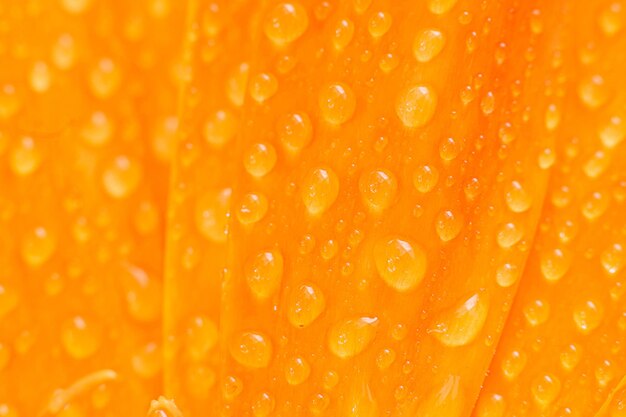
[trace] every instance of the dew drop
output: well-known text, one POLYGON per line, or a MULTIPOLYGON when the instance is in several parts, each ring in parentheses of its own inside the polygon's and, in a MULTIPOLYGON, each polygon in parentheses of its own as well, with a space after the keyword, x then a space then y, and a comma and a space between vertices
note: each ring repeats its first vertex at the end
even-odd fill
POLYGON ((622 245, 618 243, 615 243, 611 245, 601 254, 600 258, 601 264, 603 268, 609 276, 614 276, 623 269, 626 264, 626 251, 622 245))
POLYGON ((278 88, 278 82, 275 76, 271 74, 267 73, 261 73, 254 76, 250 81, 250 94, 253 99, 258 103, 262 103, 269 99, 277 92, 278 88))
POLYGON ((392 24, 392 18, 390 14, 382 11, 380 11, 373 14, 370 18, 368 22, 368 30, 370 34, 374 38, 379 38, 386 34, 389 30, 392 24))
MULTIPOLYGON (((0 319, 2 319, 10 313, 15 310, 19 303, 19 296, 16 290, 8 286, 4 286, 0 283, 0 319)), ((4 346, 0 341, 0 365, 1 365, 3 352, 2 347, 4 346)), ((4 367, 0 366, 0 370, 4 367)))
POLYGON ((417 168, 414 172, 413 177, 413 184, 417 191, 423 193, 427 193, 431 191, 436 185, 438 181, 439 177, 439 173, 436 167, 426 165, 422 165, 417 168))
POLYGON ((263 194, 257 193, 248 193, 242 197, 242 200, 236 213, 237 218, 241 224, 246 225, 253 224, 263 219, 268 209, 268 203, 267 199, 263 194))
POLYGON ((522 184, 518 181, 512 181, 508 186, 505 193, 505 198, 507 205, 511 211, 517 213, 521 213, 527 211, 531 207, 532 203, 532 196, 522 184))
POLYGON ((278 46, 282 46, 298 39, 304 34, 309 24, 309 20, 307 10, 298 2, 291 1, 278 4, 271 9, 265 19, 264 28, 265 34, 271 42, 278 46))
POLYGON ((249 174, 255 177, 262 177, 271 172, 275 165, 277 160, 277 156, 275 148, 270 143, 255 143, 246 150, 244 154, 244 167, 249 174))
POLYGON ((208 144, 216 148, 220 148, 232 140, 238 132, 238 121, 235 115, 231 112, 227 110, 219 110, 209 115, 203 127, 203 136, 208 144))
POLYGON ((438 214, 435 220, 435 229, 439 237, 442 242, 447 242, 452 240, 458 236, 464 224, 463 217, 450 210, 445 210, 438 214))
POLYGON ((333 83, 322 88, 319 94, 318 102, 322 118, 331 125, 340 125, 345 123, 352 118, 356 108, 356 96, 350 87, 344 83, 333 83))
POLYGON ((415 128, 425 126, 433 117, 435 113, 438 99, 435 90, 431 87, 424 85, 417 85, 405 89, 399 94, 395 102, 395 107, 396 113, 403 125, 408 128, 415 128))
POLYGON ((368 171, 363 173, 359 180, 359 189, 362 201, 370 211, 377 214, 382 212, 386 209, 391 206, 395 198, 397 190, 397 181, 395 175, 387 170, 379 169, 368 171))
POLYGON ((287 316, 289 321, 294 327, 303 328, 311 324, 316 319, 317 319, 324 310, 326 306, 325 297, 321 290, 315 284, 308 283, 298 285, 290 294, 287 301, 287 316))
POLYGON ((27 265, 31 267, 36 268, 42 265, 49 260, 55 251, 57 246, 56 239, 50 231, 43 227, 39 226, 29 231, 22 236, 21 249, 22 258, 27 265))
POLYGON ((218 328, 214 321, 204 315, 199 315, 191 318, 188 322, 185 329, 185 335, 186 351, 190 358, 195 361, 200 361, 207 356, 211 349, 212 349, 217 345, 218 339, 218 328))
POLYGON ((561 365, 566 371, 570 371, 574 369, 578 364, 582 358, 582 349, 580 345, 576 344, 569 344, 559 355, 561 365))
POLYGON ((99 349, 101 342, 101 330, 97 323, 82 316, 76 316, 64 322, 61 328, 61 337, 63 345, 67 353, 72 357, 76 359, 83 359, 92 356, 99 349))
POLYGON ((440 313, 434 320, 433 325, 429 328, 428 333, 434 337, 445 346, 452 347, 464 346, 472 342, 478 335, 481 331, 487 318, 489 310, 489 302, 485 293, 477 293, 470 297, 451 309, 440 313))
POLYGON ((248 331, 238 334, 232 341, 230 345, 230 354, 238 363, 248 368, 264 368, 268 366, 272 357, 272 345, 270 339, 261 333, 248 331))
POLYGON ((319 216, 329 209, 333 204, 337 198, 339 193, 339 179, 336 173, 332 170, 328 168, 315 168, 306 175, 303 181, 301 196, 308 213, 314 216, 319 216))
POLYGON ((540 325, 544 323, 548 320, 550 313, 550 308, 549 304, 545 301, 540 299, 536 299, 528 303, 524 306, 523 311, 524 316, 527 322, 530 326, 535 327, 540 325))
POLYGON ((275 249, 261 252, 256 255, 246 263, 245 270, 245 276, 247 284, 254 296, 259 299, 265 299, 270 297, 276 292, 280 285, 283 274, 284 263, 282 255, 279 250, 275 249))
POLYGON ((313 135, 313 129, 311 121, 307 113, 297 112, 295 113, 290 113, 280 117, 277 123, 277 135, 279 140, 287 151, 292 154, 296 154, 304 148, 311 142, 313 135))
POLYGON ((559 380, 556 376, 549 374, 545 374, 537 377, 531 382, 531 392, 536 403, 540 408, 544 409, 554 402, 560 394, 561 384, 559 380))
POLYGON ((424 277, 426 271, 427 263, 426 255, 421 247, 410 241, 399 237, 390 237, 379 241, 374 245, 373 252, 375 265, 379 275, 385 282, 389 286, 399 292, 406 292, 412 290, 418 286, 424 277))
POLYGON ((142 168, 140 162, 125 155, 121 155, 116 157, 105 166, 102 176, 102 182, 105 189, 110 196, 117 199, 121 199, 130 195, 136 190, 139 185, 143 175, 142 168))
POLYGON ((429 62, 439 55, 445 46, 446 38, 442 31, 435 29, 425 29, 418 32, 413 42, 413 53, 415 58, 418 62, 425 63, 429 62))
POLYGON ((561 279, 566 274, 570 267, 572 259, 570 253, 557 247, 556 249, 550 250, 542 251, 540 258, 540 267, 543 277, 549 282, 555 282, 561 279))
POLYGON ((377 317, 360 317, 341 321, 332 326, 328 334, 328 346, 330 351, 336 356, 342 359, 354 357, 365 350, 375 338, 379 321, 377 317))
POLYGON ((626 136, 626 125, 621 118, 617 116, 612 116, 609 121, 600 128, 598 133, 603 144, 606 148, 611 149, 615 147, 621 143, 626 136))
POLYGON ((25 176, 34 172, 40 165, 42 157, 40 151, 32 137, 28 136, 23 136, 19 141, 16 147, 13 148, 10 154, 10 159, 9 161, 11 169, 16 175, 25 176))
POLYGON ((285 378, 288 383, 293 386, 299 385, 305 382, 308 378, 311 372, 311 368, 308 362, 303 358, 299 356, 295 356, 287 360, 285 367, 285 378))
POLYGON ((456 4, 458 0, 428 0, 428 9, 434 14, 439 15, 444 14, 451 10, 456 4))
POLYGON ((497 242, 500 247, 504 249, 510 248, 517 244, 523 237, 523 230, 518 226, 514 223, 510 222, 504 224, 499 227, 497 234, 497 242))
POLYGON ((584 105, 591 109, 595 109, 603 105, 609 99, 609 90, 603 77, 596 74, 582 80, 578 86, 578 96, 584 105))
POLYGON ((599 327, 602 322, 604 314, 604 310, 601 304, 598 303, 591 300, 586 300, 586 301, 579 303, 574 307, 573 314, 574 323, 579 331, 584 334, 589 334, 598 327, 599 327))
POLYGON ((496 281, 498 285, 504 288, 507 288, 515 284, 518 280, 520 275, 520 271, 518 267, 514 264, 510 263, 505 263, 499 267, 496 272, 496 281))
POLYGON ((230 187, 219 190, 209 190, 197 200, 195 210, 195 222, 197 230, 206 238, 215 243, 225 243, 227 238, 228 216, 228 212, 230 207, 231 191, 230 187))
POLYGON ((332 41, 333 45, 336 50, 342 50, 349 45, 353 38, 355 29, 354 24, 350 19, 341 19, 336 24, 332 33, 332 41))
POLYGON ((519 376, 525 367, 527 362, 527 356, 525 352, 517 350, 512 350, 502 359, 501 367, 503 374, 507 380, 512 381, 519 376))

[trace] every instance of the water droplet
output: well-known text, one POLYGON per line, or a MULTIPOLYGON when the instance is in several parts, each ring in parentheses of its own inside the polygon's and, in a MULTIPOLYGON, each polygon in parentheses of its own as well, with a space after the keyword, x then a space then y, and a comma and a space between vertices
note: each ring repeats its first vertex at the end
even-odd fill
POLYGON ((527 361, 527 356, 525 352, 516 350, 512 350, 504 357, 501 364, 501 368, 504 376, 510 381, 514 380, 522 372, 526 365, 527 361))
POLYGON ((214 321, 203 315, 199 315, 193 317, 189 320, 185 329, 185 335, 186 351, 192 360, 196 361, 200 361, 217 345, 218 339, 218 328, 214 321))
POLYGON ((277 5, 271 9, 266 17, 264 25, 264 31, 266 35, 275 45, 280 46, 293 42, 302 36, 308 27, 309 21, 307 11, 299 2, 284 2, 277 5))
POLYGON ((333 83, 322 88, 319 94, 318 102, 322 118, 331 125, 340 125, 345 123, 352 118, 356 108, 356 96, 350 87, 344 83, 333 83))
POLYGON ((439 172, 435 167, 427 165, 423 165, 418 167, 415 171, 413 175, 413 185, 419 192, 424 193, 430 192, 436 185, 438 181, 439 177, 439 172))
POLYGON ((486 294, 482 293, 478 293, 473 295, 456 306, 437 315, 434 320, 433 325, 429 328, 428 332, 444 345, 451 347, 465 346, 473 341, 481 331, 487 318, 489 310, 489 302, 486 294))
POLYGON ((117 64, 112 60, 108 58, 103 58, 98 61, 96 66, 91 71, 89 80, 92 93, 98 98, 103 99, 107 98, 113 95, 117 89, 121 81, 121 70, 117 64))
POLYGON ((229 375, 224 380, 222 384, 222 394, 224 398, 227 402, 233 401, 243 390, 243 383, 240 379, 235 376, 229 375))
POLYGON ((89 144, 93 146, 100 146, 106 144, 110 139, 113 133, 113 126, 112 122, 105 112, 97 111, 92 113, 87 123, 82 128, 80 132, 83 139, 89 144))
POLYGON ((439 55, 445 46, 446 38, 442 31, 435 29, 424 29, 417 34, 413 42, 413 52, 414 56, 418 62, 425 63, 429 62, 439 55))
POLYGON ((603 105, 608 100, 610 92, 603 77, 596 74, 582 80, 578 86, 578 95, 583 104, 591 109, 595 109, 603 105))
POLYGON ((121 272, 120 279, 125 292, 125 298, 129 314, 136 320, 143 322, 149 322, 157 320, 161 316, 162 298, 163 291, 161 282, 152 277, 144 270, 138 267, 131 265, 126 265, 121 272))
POLYGON ((375 38, 379 38, 386 34, 389 30, 392 24, 392 18, 390 14, 383 11, 380 11, 373 14, 370 18, 368 22, 368 30, 371 36, 375 38))
POLYGON ((61 3, 64 9, 69 13, 75 14, 79 14, 85 11, 90 5, 92 0, 62 0, 61 3))
POLYGON ((250 146, 244 153, 244 167, 249 174, 255 177, 262 177, 268 174, 275 166, 277 159, 277 155, 273 146, 268 143, 257 143, 250 146))
POLYGON ((542 251, 540 258, 540 267, 543 277, 549 282, 555 282, 561 279, 568 271, 572 260, 570 253, 559 248, 555 248, 557 249, 542 251))
POLYGON ((588 178, 594 179, 598 177, 604 173, 609 166, 610 162, 610 158, 608 153, 603 150, 597 150, 593 155, 583 166, 583 170, 585 174, 588 178))
POLYGON ((346 403, 346 413, 341 413, 347 417, 378 417, 380 413, 379 408, 368 383, 363 377, 356 377, 351 381, 351 385, 345 399, 346 403))
POLYGON ((574 369, 578 364, 582 358, 582 348, 577 344, 569 344, 560 354, 560 361, 562 366, 566 371, 570 371, 574 369))
POLYGON ((551 148, 544 148, 539 154, 537 159, 538 165, 541 169, 548 169, 553 166, 556 160, 556 152, 551 148))
POLYGON ((435 220, 435 229, 442 242, 447 242, 457 237, 463 227, 464 221, 462 216, 457 214, 450 210, 445 210, 438 214, 435 220))
POLYGON ((230 345, 230 354, 238 363, 248 368, 264 368, 268 366, 272 356, 272 345, 270 339, 266 336, 257 332, 244 332, 237 335, 232 341, 230 345))
POLYGON ((268 392, 264 392, 255 397, 251 407, 254 417, 266 417, 271 414, 275 406, 275 402, 272 396, 268 392))
POLYGON ((601 264, 604 269, 609 275, 613 276, 620 272, 626 264, 626 252, 621 244, 615 243, 611 245, 602 253, 600 258, 601 264))
POLYGON ((277 123, 277 135, 279 140, 289 153, 296 154, 304 148, 311 142, 313 135, 313 129, 311 121, 309 117, 306 113, 298 112, 300 113, 290 113, 280 117, 277 123))
POLYGON ((248 193, 242 197, 242 200, 236 214, 238 219, 241 224, 246 225, 254 224, 262 219, 268 211, 268 203, 267 199, 263 194, 257 193, 248 193))
POLYGON ((610 201, 610 195, 605 192, 594 192, 582 203, 581 211, 584 217, 590 221, 595 220, 604 214, 608 208, 610 201))
POLYGON ((302 328, 311 324, 325 309, 325 297, 321 290, 314 284, 309 283, 302 284, 297 287, 291 292, 287 301, 287 316, 290 323, 295 327, 302 328))
POLYGON ((132 367, 135 373, 141 377, 147 379, 156 376, 162 368, 162 354, 161 350, 157 344, 153 342, 150 342, 142 346, 132 355, 131 360, 132 367))
POLYGON ((258 103, 262 103, 270 98, 277 92, 278 88, 278 82, 275 76, 271 74, 267 73, 261 73, 254 76, 250 81, 250 94, 253 99, 258 103))
POLYGON ((520 271, 518 267, 514 264, 509 263, 505 263, 499 267, 496 272, 496 281, 498 285, 504 288, 510 287, 516 283, 520 275, 520 271))
POLYGON ((441 158, 444 162, 449 162, 454 160, 459 155, 462 150, 462 143, 459 141, 451 137, 447 137, 442 140, 439 147, 439 154, 441 158))
POLYGON ((440 15, 445 13, 451 10, 456 4, 458 0, 428 0, 428 8, 433 14, 440 15))
POLYGON ((246 282, 252 293, 256 298, 263 299, 271 297, 279 287, 283 276, 283 257, 279 250, 275 249, 266 251, 260 252, 247 262, 245 269, 246 282))
POLYGON ((203 128, 203 135, 208 144, 214 147, 219 148, 223 146, 232 140, 238 132, 238 121, 235 115, 231 112, 227 110, 219 110, 208 116, 203 128))
POLYGON ((532 204, 532 196, 522 184, 518 181, 512 181, 508 186, 505 193, 505 198, 507 205, 511 211, 516 213, 520 213, 524 212, 528 210, 532 204))
POLYGON ((30 79, 29 79, 32 90, 38 93, 42 93, 46 92, 49 88, 52 80, 51 77, 51 72, 49 68, 47 63, 40 61, 35 62, 31 70, 30 79))
POLYGON ((76 359, 83 359, 91 356, 97 351, 100 346, 102 337, 99 325, 91 320, 81 316, 76 316, 64 322, 61 328, 61 337, 63 345, 67 353, 72 357, 76 359))
MULTIPOLYGON (((207 366, 196 364, 190 364, 185 373, 185 379, 186 393, 189 393, 193 398, 206 400, 213 391, 212 389, 215 385, 217 377, 215 370, 207 366)), ((233 390, 228 392, 228 395, 238 395, 237 390, 239 386, 235 382, 228 388, 233 390)), ((226 393, 223 397, 228 398, 226 393)), ((164 417, 159 415, 154 417, 164 417)))
POLYGON ((381 350, 378 354, 376 358, 376 364, 378 368, 382 371, 388 369, 392 365, 396 358, 396 352, 392 349, 385 348, 381 350))
POLYGON ((555 130, 559 126, 561 118, 560 108, 555 104, 551 103, 547 107, 545 115, 545 126, 547 131, 551 132, 555 130))
POLYGON ((398 96, 395 103, 395 107, 396 113, 403 125, 408 128, 415 128, 425 126, 433 117, 436 110, 438 98, 435 90, 431 87, 424 85, 416 85, 403 90, 398 96))
POLYGON ((481 100, 480 106, 481 108, 482 113, 486 116, 490 115, 494 111, 495 107, 495 98, 493 92, 489 91, 485 95, 481 100))
POLYGON ((534 400, 540 408, 544 409, 554 402, 560 394, 561 384, 559 380, 556 376, 549 374, 545 374, 537 377, 531 382, 531 391, 534 400))
POLYGON ((397 180, 393 173, 387 170, 380 169, 368 171, 363 173, 359 180, 359 189, 362 200, 369 210, 374 213, 380 213, 389 207, 393 202, 395 198, 397 190, 397 180))
MULTIPOLYGON (((19 303, 19 296, 16 290, 8 286, 4 286, 0 283, 0 318, 4 319, 4 317, 10 313, 16 308, 19 303)), ((3 352, 1 348, 5 345, 0 344, 0 357, 3 352)), ((2 369, 1 365, 0 369, 2 369)))
POLYGON ((111 197, 118 199, 124 198, 132 194, 138 187, 142 178, 142 167, 139 161, 124 155, 121 155, 114 158, 105 168, 102 175, 102 180, 104 188, 111 197))
POLYGON ((550 313, 550 308, 549 304, 545 301, 540 299, 536 299, 526 304, 523 309, 523 313, 527 321, 530 326, 535 327, 540 325, 544 323, 548 320, 550 313))
POLYGON ((231 72, 226 82, 226 93, 230 103, 236 107, 240 107, 243 105, 247 88, 249 75, 249 63, 243 62, 236 66, 231 72))
POLYGON ((55 65, 62 70, 66 70, 73 66, 75 61, 76 51, 75 42, 71 35, 65 33, 59 36, 52 49, 52 58, 55 65))
POLYGON ((330 351, 336 356, 342 359, 350 358, 355 356, 364 351, 370 344, 376 336, 378 324, 378 318, 374 317, 361 317, 341 321, 332 326, 328 334, 328 346, 330 351))
POLYGON ((390 237, 379 241, 374 245, 373 252, 375 265, 379 275, 385 282, 389 286, 399 292, 406 292, 412 290, 418 286, 424 277, 427 266, 427 262, 426 255, 422 248, 408 240, 398 237, 390 237))
POLYGON ((621 143, 626 136, 626 123, 623 122, 621 117, 616 116, 612 116, 609 121, 600 128, 598 133, 603 144, 606 148, 611 149, 615 147, 621 143))
POLYGON ((286 380, 289 384, 295 386, 304 383, 308 378, 311 372, 311 368, 308 362, 303 358, 299 356, 296 356, 289 359, 288 360, 285 366, 285 376, 286 380))
POLYGON ((460 417, 466 413, 465 396, 461 384, 459 376, 453 375, 449 375, 441 385, 431 391, 426 398, 421 401, 416 415, 427 417, 435 416, 444 417, 460 417))
POLYGON ((600 12, 598 19, 598 23, 600 28, 605 35, 610 37, 615 35, 622 30, 626 19, 624 15, 625 10, 622 6, 622 3, 618 1, 613 1, 605 6, 600 12))
POLYGON ((25 136, 20 138, 17 146, 12 149, 10 156, 10 166, 12 170, 16 175, 25 176, 30 174, 38 168, 41 162, 42 157, 35 141, 29 136, 25 136))
POLYGON ((50 259, 56 249, 57 244, 56 239, 50 231, 43 227, 39 226, 29 231, 22 237, 21 252, 22 258, 27 265, 35 268, 40 266, 50 259))
POLYGON ((494 393, 489 395, 481 395, 478 405, 477 412, 477 417, 502 417, 505 415, 506 405, 503 396, 494 393))
POLYGON ((338 50, 342 50, 349 45, 353 38, 355 29, 354 24, 350 19, 341 19, 336 24, 332 33, 332 40, 334 48, 338 50))
POLYGON ((212 190, 208 191, 197 200, 195 210, 195 220, 196 226, 201 235, 213 242, 218 243, 225 243, 227 238, 228 216, 228 212, 230 207, 231 191, 230 187, 219 190, 212 190))
POLYGON ((504 224, 499 227, 497 234, 497 242, 500 247, 504 249, 510 248, 517 244, 523 237, 523 230, 518 226, 514 223, 510 222, 504 224))
POLYGON ((309 412, 315 416, 321 416, 328 407, 330 403, 330 399, 328 395, 323 393, 318 393, 313 395, 309 402, 309 412))
POLYGON ((339 179, 337 175, 334 171, 328 168, 315 168, 307 174, 303 181, 301 196, 308 213, 314 216, 318 216, 322 214, 330 208, 338 197, 339 191, 339 179))
POLYGON ((587 300, 579 303, 574 307, 573 314, 573 318, 577 328, 582 334, 588 334, 600 326, 602 322, 604 314, 604 310, 601 304, 598 303, 591 300, 587 300))

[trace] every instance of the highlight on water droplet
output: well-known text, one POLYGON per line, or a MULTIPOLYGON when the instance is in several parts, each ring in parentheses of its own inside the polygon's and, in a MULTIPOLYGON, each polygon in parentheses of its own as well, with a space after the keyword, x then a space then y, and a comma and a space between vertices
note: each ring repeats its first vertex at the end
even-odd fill
POLYGON ((311 370, 311 366, 305 359, 300 356, 295 356, 288 359, 285 366, 285 378, 289 384, 294 386, 299 385, 305 382, 308 378, 310 374, 311 370))
POLYGON ((561 279, 566 274, 570 267, 572 259, 571 254, 566 249, 556 248, 555 249, 542 251, 540 257, 540 267, 543 277, 549 282, 555 282, 561 279))
POLYGON ((296 154, 308 145, 311 141, 313 137, 313 129, 311 121, 308 115, 302 112, 297 112, 293 113, 289 113, 279 117, 277 124, 276 130, 278 138, 285 150, 292 154, 296 154))
POLYGON ((521 213, 527 211, 531 207, 532 203, 532 195, 528 191, 522 184, 520 181, 515 180, 510 183, 506 189, 505 194, 505 200, 507 205, 511 211, 517 213, 521 213))
POLYGON ((527 322, 530 326, 535 327, 540 325, 544 323, 548 320, 550 313, 550 307, 547 301, 539 299, 535 299, 528 303, 523 307, 523 313, 525 318, 527 322))
POLYGON ((523 230, 519 226, 512 222, 502 224, 499 228, 496 236, 498 245, 503 249, 507 249, 512 247, 518 243, 522 239, 523 235, 523 230))
POLYGON ((577 329, 584 334, 589 334, 601 325, 604 315, 604 307, 599 303, 592 300, 586 300, 575 304, 572 316, 577 329))
POLYGON ((481 331, 487 318, 489 310, 489 301, 486 293, 476 293, 452 308, 443 312, 438 314, 433 320, 433 324, 429 327, 428 332, 445 346, 453 347, 464 346, 472 342, 478 335, 481 331))
POLYGON ((429 165, 421 165, 414 171, 413 178, 413 184, 416 189, 421 193, 427 193, 431 191, 437 184, 439 177, 439 172, 436 167, 429 165))
POLYGON ((354 24, 350 19, 345 18, 339 20, 334 27, 332 34, 332 40, 334 48, 338 50, 342 50, 349 45, 353 38, 355 29, 354 24))
POLYGON ((331 327, 328 333, 328 348, 334 355, 342 359, 350 358, 355 356, 364 351, 370 344, 376 336, 378 324, 378 317, 359 317, 340 321, 331 327))
POLYGON ((417 287, 423 279, 425 275, 427 266, 427 260, 426 255, 422 248, 413 242, 400 237, 390 237, 379 240, 375 243, 373 249, 374 262, 378 273, 385 283, 397 291, 402 292, 410 291, 417 287))
POLYGON ((271 172, 275 165, 277 160, 277 156, 275 148, 269 143, 255 143, 244 151, 244 167, 247 172, 254 177, 260 178, 271 172))
POLYGON ((521 373, 525 367, 527 362, 527 355, 524 351, 516 350, 512 350, 505 355, 502 361, 501 366, 502 372, 506 379, 510 381, 514 380, 521 373))
POLYGON ((386 34, 389 30, 392 24, 392 19, 391 14, 383 11, 380 11, 373 14, 370 18, 368 22, 368 30, 370 34, 373 38, 379 38, 386 34))
POLYGON ((606 248, 602 253, 600 257, 601 264, 606 273, 611 276, 615 276, 617 274, 623 269, 626 264, 626 251, 623 245, 619 243, 615 243, 606 248))
POLYGON ((451 210, 444 210, 438 214, 435 220, 435 229, 437 234, 442 242, 447 242, 452 240, 457 237, 462 229, 464 222, 463 217, 459 214, 457 214, 451 210))
POLYGON ((544 374, 536 377, 531 383, 531 393, 536 404, 542 409, 544 409, 554 402, 560 394, 561 386, 560 380, 555 376, 551 374, 544 374))
POLYGON ((241 224, 246 225, 254 224, 262 219, 267 212, 269 203, 267 199, 263 194, 257 193, 248 193, 243 196, 237 211, 236 214, 237 218, 241 224))

